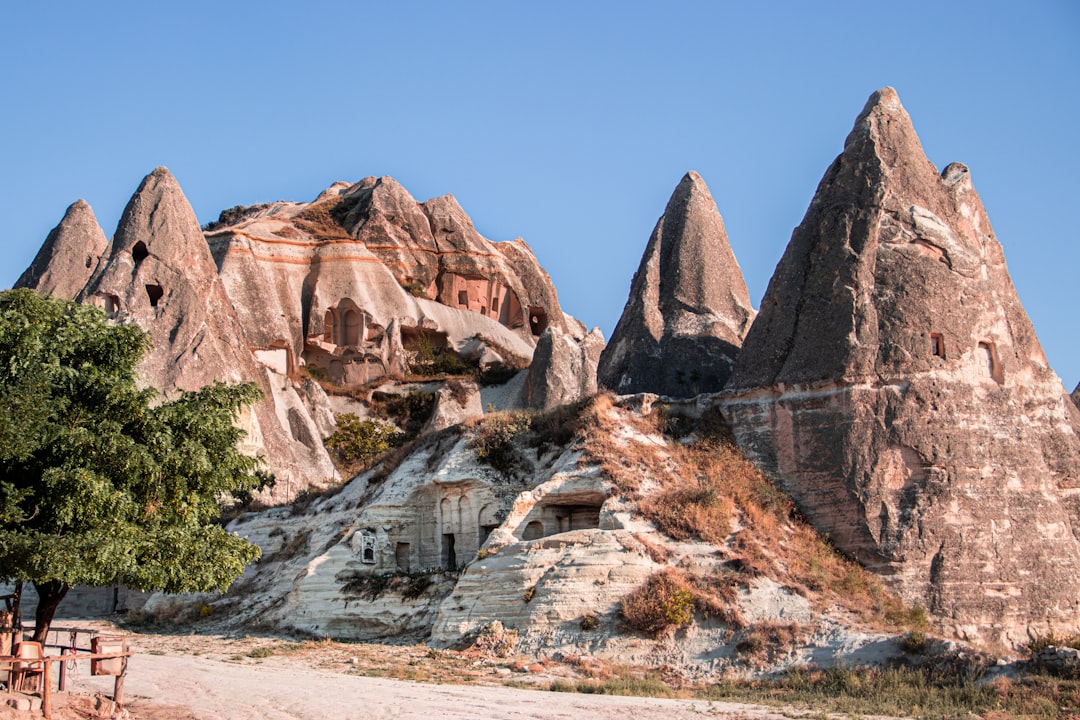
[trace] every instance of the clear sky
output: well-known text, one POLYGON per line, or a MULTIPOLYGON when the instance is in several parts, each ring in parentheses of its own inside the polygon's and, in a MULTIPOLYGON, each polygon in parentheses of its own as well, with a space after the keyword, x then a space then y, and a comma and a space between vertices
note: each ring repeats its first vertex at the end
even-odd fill
POLYGON ((1016 285, 1052 364, 1070 390, 1080 381, 1080 346, 1073 328, 1080 299, 1077 209, 1080 205, 1080 3, 1070 0, 947 2, 614 2, 229 2, 8 2, 0 29, 0 209, 6 228, 0 248, 0 288, 12 285, 70 202, 85 197, 110 236, 129 197, 145 174, 160 164, 171 168, 203 223, 226 207, 281 199, 310 200, 333 181, 391 174, 419 200, 453 192, 483 234, 495 241, 524 237, 554 280, 564 309, 610 336, 652 227, 684 172, 700 171, 718 204, 756 305, 816 187, 870 93, 885 84, 896 87, 931 160, 940 168, 953 160, 967 163, 1005 252, 1016 285))

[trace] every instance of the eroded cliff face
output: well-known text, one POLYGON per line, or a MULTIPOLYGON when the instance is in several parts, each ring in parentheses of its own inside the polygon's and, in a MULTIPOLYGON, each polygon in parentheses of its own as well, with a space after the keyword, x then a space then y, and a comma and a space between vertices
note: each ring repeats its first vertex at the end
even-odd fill
POLYGON ((335 183, 311 203, 278 203, 228 211, 207 235, 222 278, 250 340, 263 356, 282 366, 308 365, 322 369, 333 383, 362 383, 404 373, 407 355, 422 348, 459 351, 478 337, 488 344, 495 358, 527 365, 539 334, 550 324, 584 338, 583 326, 563 314, 550 281, 523 242, 493 243, 482 237, 451 195, 420 204, 392 178, 367 178, 355 184, 335 183))
POLYGON ((598 384, 620 394, 647 392, 681 398, 720 390, 727 380, 743 338, 755 316, 744 280, 730 247, 723 221, 703 179, 692 170, 679 183, 652 234, 633 280, 625 309, 599 362, 598 384))
POLYGON ((880 574, 910 602, 923 604, 962 637, 1016 645, 1025 641, 1029 630, 1075 626, 1080 622, 1080 519, 1074 505, 1080 482, 1079 415, 1047 361, 1010 280, 1003 254, 965 166, 954 163, 939 174, 929 161, 895 92, 888 88, 873 94, 824 179, 772 278, 759 315, 746 338, 723 401, 740 445, 783 484, 811 520, 840 547, 880 574))
POLYGON ((354 385, 407 375, 411 361, 453 352, 486 366, 501 361, 518 368, 529 364, 538 338, 548 328, 563 334, 575 348, 590 347, 591 364, 573 366, 582 377, 560 378, 576 388, 595 388, 595 337, 562 311, 549 278, 524 242, 493 243, 482 237, 451 195, 419 203, 391 178, 368 178, 356 184, 335 183, 310 203, 282 202, 229 209, 204 234, 176 179, 163 167, 146 176, 126 208, 112 243, 107 242, 86 202, 72 205, 18 285, 100 306, 119 322, 136 322, 153 336, 153 349, 140 368, 143 381, 167 394, 216 382, 256 381, 265 398, 239 421, 248 432, 244 451, 262 455, 278 481, 268 500, 289 500, 309 484, 321 485, 337 476, 322 441, 334 428, 333 412, 321 387, 300 374, 304 367, 335 385, 354 385))

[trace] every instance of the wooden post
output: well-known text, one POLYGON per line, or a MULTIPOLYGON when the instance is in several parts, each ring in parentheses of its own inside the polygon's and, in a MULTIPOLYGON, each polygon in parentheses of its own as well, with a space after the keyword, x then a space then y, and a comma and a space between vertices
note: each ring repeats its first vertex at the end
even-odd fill
POLYGON ((51 686, 52 682, 51 673, 51 661, 47 658, 43 660, 44 666, 42 680, 43 685, 42 690, 42 706, 43 714, 46 720, 51 720, 52 711, 51 702, 51 686))
MULTIPOLYGON (((67 672, 66 667, 67 664, 63 658, 63 649, 61 649, 61 658, 59 662, 59 671, 58 692, 66 692, 66 676, 67 672)), ((72 651, 74 654, 74 647, 72 651)))
POLYGON ((118 707, 122 708, 123 704, 124 683, 125 677, 124 673, 116 676, 114 688, 114 701, 118 707))

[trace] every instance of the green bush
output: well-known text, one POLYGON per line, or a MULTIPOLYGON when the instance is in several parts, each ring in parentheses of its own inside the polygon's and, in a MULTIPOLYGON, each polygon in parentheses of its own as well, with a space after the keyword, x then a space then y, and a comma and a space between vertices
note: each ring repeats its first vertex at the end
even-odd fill
POLYGON ((528 413, 512 412, 491 414, 483 418, 477 426, 469 444, 475 450, 478 460, 507 475, 520 468, 527 462, 515 446, 515 440, 529 431, 531 424, 531 417, 528 413))
POLYGON ((353 412, 337 415, 338 430, 324 441, 325 446, 331 451, 341 468, 351 472, 367 467, 373 460, 401 442, 402 434, 394 425, 369 419, 361 420, 353 412))

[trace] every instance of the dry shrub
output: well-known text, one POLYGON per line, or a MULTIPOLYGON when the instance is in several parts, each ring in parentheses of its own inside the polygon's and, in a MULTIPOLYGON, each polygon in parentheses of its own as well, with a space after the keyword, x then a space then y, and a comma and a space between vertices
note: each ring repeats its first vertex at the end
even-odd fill
POLYGON ((801 642, 802 630, 797 623, 762 622, 756 624, 745 630, 742 636, 736 645, 736 652, 745 662, 758 665, 772 664, 777 660, 786 656, 797 643, 801 642))
POLYGON ((709 618, 714 618, 731 627, 738 628, 746 627, 746 623, 740 612, 738 604, 738 579, 730 574, 722 574, 713 576, 691 576, 690 580, 695 594, 695 606, 700 613, 709 618))
POLYGON ((481 655, 504 658, 509 656, 518 642, 519 636, 518 630, 507 628, 500 621, 495 620, 481 628, 469 650, 481 655))
POLYGON ((658 638, 672 634, 678 629, 692 624, 696 598, 691 582, 681 570, 669 567, 651 576, 640 586, 621 600, 621 612, 628 625, 636 631, 649 637, 658 638))
POLYGON ((326 240, 351 239, 345 229, 335 216, 334 210, 341 202, 342 196, 333 196, 312 204, 294 217, 293 222, 300 229, 316 239, 326 240))
POLYGON ((529 431, 532 419, 530 414, 521 412, 501 412, 487 415, 476 424, 469 444, 475 451, 478 460, 490 466, 504 475, 510 476, 520 471, 526 472, 532 468, 518 450, 516 444, 519 438, 529 431))
POLYGON ((282 545, 273 553, 260 559, 259 563, 266 563, 289 560, 297 556, 298 554, 307 549, 311 533, 311 529, 301 529, 295 533, 287 540, 283 540, 282 545))

